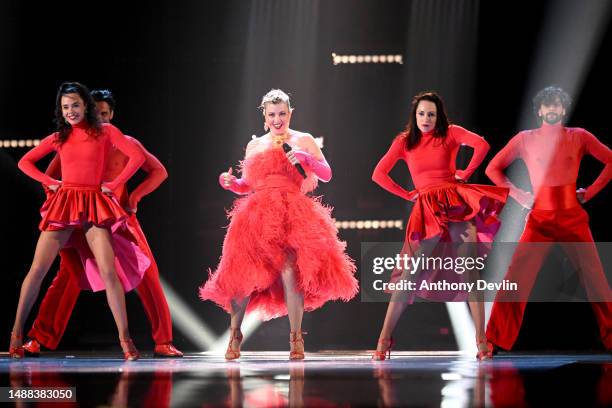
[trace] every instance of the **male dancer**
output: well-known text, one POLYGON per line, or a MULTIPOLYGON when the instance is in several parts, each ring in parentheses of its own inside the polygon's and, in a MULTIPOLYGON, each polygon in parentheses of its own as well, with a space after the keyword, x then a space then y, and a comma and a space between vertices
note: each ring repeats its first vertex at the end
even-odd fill
MULTIPOLYGON (((114 193, 123 207, 129 212, 128 226, 136 238, 139 246, 151 260, 151 264, 138 287, 137 291, 152 327, 152 336, 155 342, 154 355, 158 357, 183 357, 182 353, 172 345, 172 325, 170 313, 159 279, 159 272, 152 254, 135 214, 140 199, 156 189, 167 177, 167 173, 163 165, 135 139, 128 136, 129 140, 139 147, 145 155, 146 161, 140 168, 149 174, 128 196, 125 184, 119 186, 114 193)), ((60 251, 61 260, 59 271, 48 290, 41 304, 39 313, 28 335, 31 339, 24 344, 25 352, 32 356, 40 355, 40 344, 52 350, 56 349, 65 329, 80 292, 79 277, 84 273, 81 261, 76 251, 69 248, 60 251)), ((97 104, 99 118, 102 122, 110 123, 114 115, 115 101, 111 92, 107 90, 94 90, 92 95, 97 104)), ((112 180, 126 165, 126 157, 118 149, 112 149, 108 158, 103 180, 112 180)), ((47 171, 57 178, 61 175, 60 164, 56 156, 47 171)))
POLYGON ((511 196, 524 207, 531 209, 522 235, 505 278, 518 283, 519 294, 502 291, 497 293, 486 332, 488 340, 496 346, 509 350, 515 343, 523 318, 527 298, 550 247, 554 242, 569 243, 561 244, 572 263, 577 267, 588 297, 599 302, 591 303, 598 323, 603 344, 608 350, 612 350, 612 308, 610 303, 601 301, 610 299, 610 290, 594 245, 580 246, 580 254, 573 242, 593 242, 587 214, 580 204, 592 199, 608 182, 612 175, 612 151, 584 129, 563 127, 562 121, 571 102, 568 94, 559 87, 547 87, 539 92, 533 99, 534 109, 541 124, 540 128, 520 132, 495 156, 486 169, 486 174, 496 185, 509 187, 511 196), (605 167, 593 184, 587 188, 575 190, 580 162, 584 154, 590 154, 603 163, 605 167), (504 175, 503 170, 519 157, 525 162, 532 184, 533 194, 524 191, 516 186, 504 175), (529 246, 531 242, 550 243, 546 245, 529 246))

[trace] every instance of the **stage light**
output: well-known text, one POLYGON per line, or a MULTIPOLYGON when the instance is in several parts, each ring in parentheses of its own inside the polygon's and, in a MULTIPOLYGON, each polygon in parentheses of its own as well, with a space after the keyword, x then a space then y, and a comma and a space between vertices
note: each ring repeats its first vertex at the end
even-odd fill
POLYGON ((332 59, 333 65, 348 64, 376 63, 399 64, 403 64, 403 57, 401 54, 375 55, 343 55, 332 53, 332 59))
POLYGON ((336 220, 336 227, 339 229, 397 229, 403 229, 403 224, 402 220, 352 220, 348 221, 346 220, 340 221, 336 220))
POLYGON ((11 140, 7 139, 0 141, 0 148, 19 148, 36 146, 40 144, 40 140, 36 139, 13 139, 11 140))
POLYGON ((172 315, 174 325, 194 344, 199 348, 203 350, 210 350, 218 343, 219 339, 216 335, 182 299, 160 276, 160 281, 172 315))

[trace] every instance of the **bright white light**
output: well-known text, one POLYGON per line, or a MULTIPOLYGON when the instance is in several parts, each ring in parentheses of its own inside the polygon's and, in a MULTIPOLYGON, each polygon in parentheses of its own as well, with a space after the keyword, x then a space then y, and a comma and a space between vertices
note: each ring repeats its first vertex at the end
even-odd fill
POLYGON ((0 140, 0 148, 20 148, 27 147, 36 146, 40 144, 40 140, 36 139, 16 139, 10 140, 6 139, 8 140, 0 140))
POLYGON ((333 65, 348 64, 376 63, 397 64, 403 64, 403 57, 401 54, 377 55, 340 55, 332 52, 332 59, 333 65))

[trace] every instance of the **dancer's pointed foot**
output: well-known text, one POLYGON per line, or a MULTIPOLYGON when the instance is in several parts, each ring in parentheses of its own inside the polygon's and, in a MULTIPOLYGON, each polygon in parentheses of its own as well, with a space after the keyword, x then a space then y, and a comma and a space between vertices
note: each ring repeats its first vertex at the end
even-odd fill
POLYGON ((386 359, 390 359, 391 350, 395 342, 394 341, 393 336, 389 338, 382 338, 378 340, 377 346, 376 350, 372 356, 372 360, 377 361, 383 361, 386 359))
POLYGON ((293 330, 290 334, 290 341, 289 339, 290 347, 290 351, 289 360, 302 360, 305 358, 304 349, 304 340, 303 336, 306 332, 299 331, 293 332, 293 330))
POLYGON ((123 339, 120 338, 120 342, 124 355, 124 359, 127 361, 133 361, 137 360, 140 356, 140 355, 133 342, 131 338, 123 339))
POLYGON ((239 358, 241 354, 240 349, 243 338, 240 328, 230 328, 230 338, 227 350, 225 354, 225 360, 234 360, 239 358))
POLYGON ((493 344, 487 341, 486 337, 478 337, 477 340, 477 345, 478 351, 476 357, 479 361, 491 359, 493 358, 493 344))
POLYGON ((9 349, 8 353, 10 358, 14 358, 19 359, 24 357, 24 350, 22 342, 22 334, 17 335, 13 333, 11 333, 9 349))

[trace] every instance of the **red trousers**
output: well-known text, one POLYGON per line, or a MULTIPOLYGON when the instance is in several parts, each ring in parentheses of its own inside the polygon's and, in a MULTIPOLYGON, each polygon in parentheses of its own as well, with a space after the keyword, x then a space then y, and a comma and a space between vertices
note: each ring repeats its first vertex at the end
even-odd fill
MULTIPOLYGON (((572 208, 552 210, 534 209, 530 212, 525 228, 513 257, 505 278, 519 283, 521 294, 498 291, 492 310, 486 333, 488 340, 501 348, 510 350, 517 339, 522 322, 528 296, 533 286, 538 273, 553 243, 594 242, 588 224, 588 215, 580 205, 572 208), (539 242, 552 244, 534 247, 525 243, 539 242)), ((609 299, 609 287, 595 246, 560 245, 579 273, 589 299, 609 299)), ((599 327, 602 340, 607 349, 612 349, 612 308, 610 302, 592 302, 591 304, 599 327)))
MULTIPOLYGON (((81 290, 78 283, 80 275, 84 273, 82 264, 78 254, 73 248, 60 250, 61 259, 59 272, 48 289, 41 304, 38 315, 28 335, 46 347, 53 350, 57 348, 59 342, 64 333, 71 314, 81 290)), ((159 280, 159 271, 144 234, 135 215, 131 215, 128 221, 128 227, 137 240, 138 245, 151 260, 151 264, 136 290, 143 304, 145 312, 152 327, 152 336, 155 344, 165 344, 172 341, 172 323, 169 308, 159 280)))

